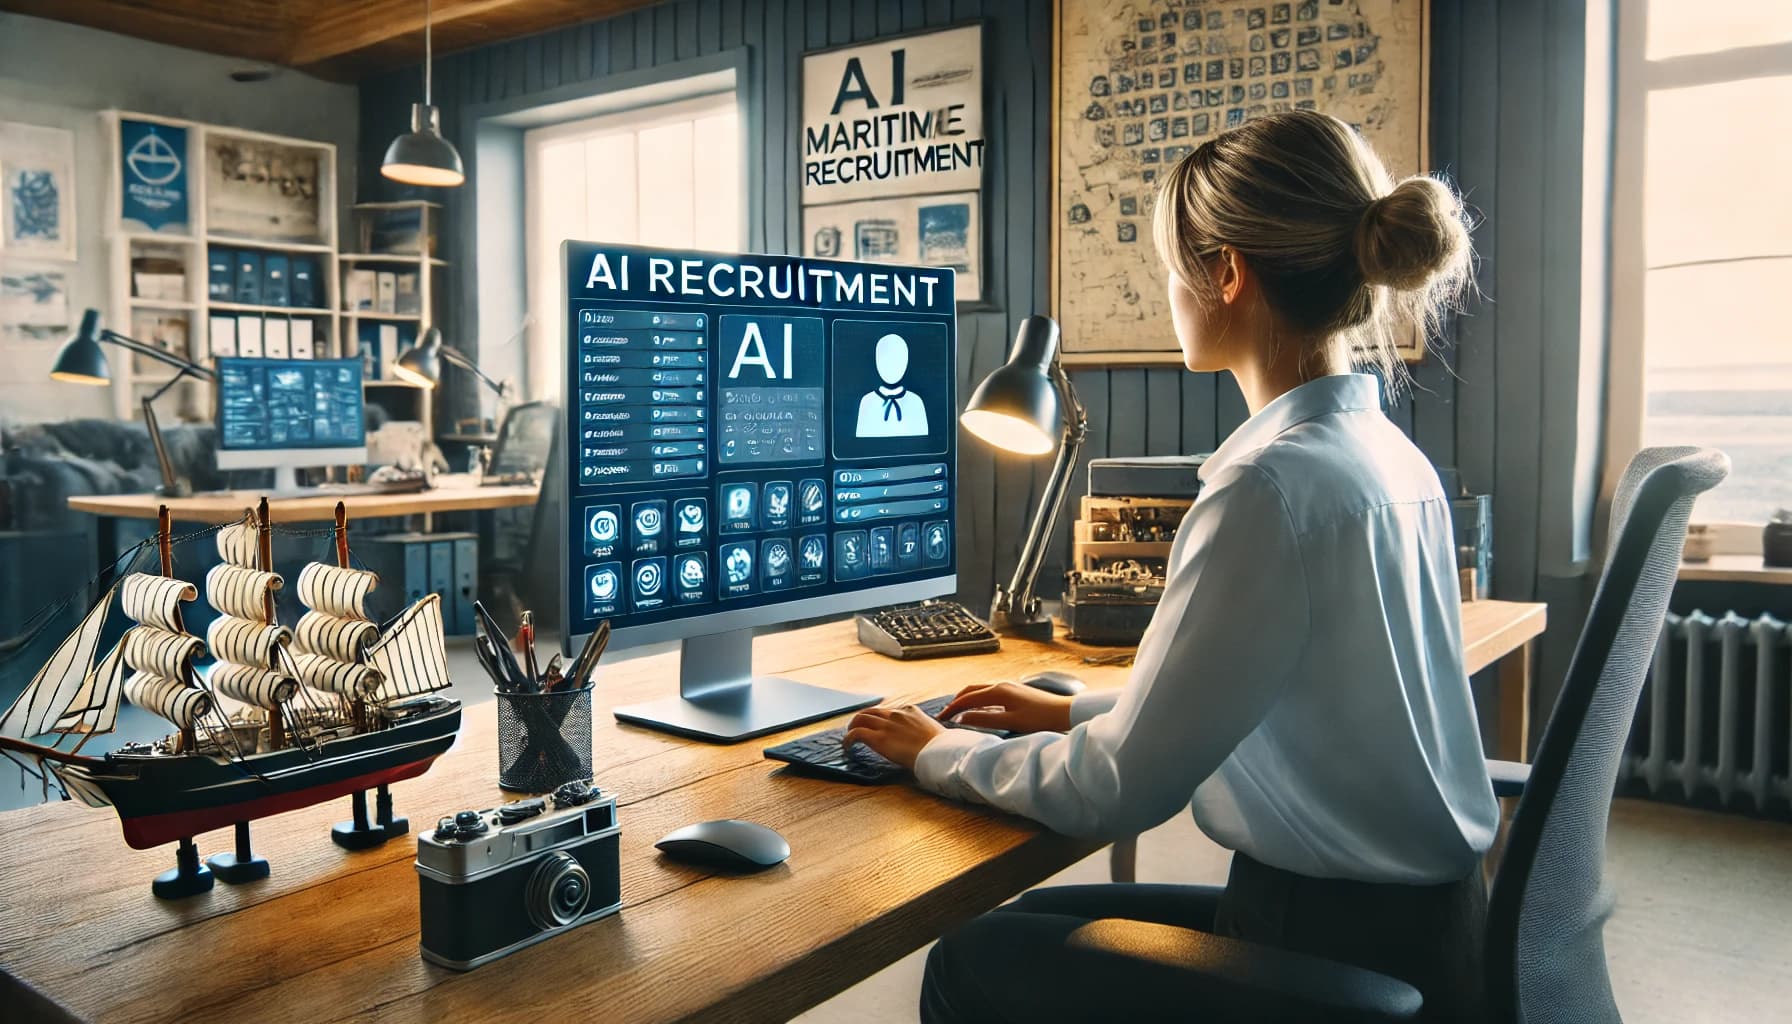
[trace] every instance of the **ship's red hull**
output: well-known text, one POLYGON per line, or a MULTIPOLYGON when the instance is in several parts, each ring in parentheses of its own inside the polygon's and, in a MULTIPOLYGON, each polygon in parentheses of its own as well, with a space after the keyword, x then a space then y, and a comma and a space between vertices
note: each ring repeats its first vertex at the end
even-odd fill
POLYGON ((227 806, 153 814, 121 819, 121 825, 127 844, 135 849, 146 849, 236 824, 282 813, 361 791, 419 776, 425 773, 433 762, 431 758, 304 789, 245 801, 227 806))

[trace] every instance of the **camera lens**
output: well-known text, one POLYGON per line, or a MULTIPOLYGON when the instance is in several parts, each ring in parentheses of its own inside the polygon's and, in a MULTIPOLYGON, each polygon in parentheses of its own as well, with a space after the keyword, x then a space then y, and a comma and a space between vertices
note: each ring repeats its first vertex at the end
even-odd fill
POLYGON ((556 852, 544 858, 533 872, 526 890, 526 910, 535 925, 545 930, 571 925, 584 911, 590 898, 590 879, 582 865, 572 856, 564 852, 556 852))

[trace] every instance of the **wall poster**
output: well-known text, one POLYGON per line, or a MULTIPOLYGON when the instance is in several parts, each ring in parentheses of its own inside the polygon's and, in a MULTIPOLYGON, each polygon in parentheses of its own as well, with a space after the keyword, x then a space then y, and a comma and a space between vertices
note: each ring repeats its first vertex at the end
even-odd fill
POLYGON ((205 199, 208 225, 210 232, 258 239, 316 243, 324 237, 319 191, 323 150, 248 137, 234 137, 215 132, 207 136, 205 199))
POLYGON ((69 130, 0 121, 0 253, 41 258, 74 260, 77 253, 75 215, 74 136, 69 130))
POLYGON ((802 102, 803 254, 807 256, 950 267, 955 271, 958 302, 977 302, 983 299, 981 194, 987 151, 984 117, 982 25, 975 24, 804 55, 802 102))
POLYGON ((189 234, 188 133, 186 127, 124 118, 120 123, 121 223, 125 228, 150 233, 189 234))
MULTIPOLYGON (((1151 208, 1159 173, 1220 131, 1271 111, 1302 108, 1329 112, 1358 127, 1397 178, 1424 171, 1428 162, 1428 0, 1129 0, 1118 6, 1096 0, 1059 0, 1054 81, 1053 296, 1067 362, 1118 364, 1179 363, 1182 358, 1168 317, 1167 276, 1152 243, 1151 208)), ((1417 334, 1404 353, 1410 360, 1423 353, 1417 334)))

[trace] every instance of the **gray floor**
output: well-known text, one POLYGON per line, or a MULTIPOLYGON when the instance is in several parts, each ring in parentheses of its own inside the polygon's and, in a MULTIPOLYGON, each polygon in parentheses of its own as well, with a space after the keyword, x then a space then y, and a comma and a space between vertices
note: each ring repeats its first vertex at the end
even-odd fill
MULTIPOLYGON (((1764 822, 1643 801, 1621 800, 1615 805, 1608 834, 1607 873, 1618 903, 1604 933, 1615 994, 1626 1024, 1688 1024, 1792 1020, 1792 825, 1764 822)), ((893 1024, 914 1021, 924 949, 795 1019, 802 1024, 893 1024)), ((1230 854, 1207 839, 1184 815, 1140 838, 1138 878, 1148 882, 1223 883, 1230 854)), ((1066 870, 1047 885, 1107 881, 1105 851, 1066 870)))

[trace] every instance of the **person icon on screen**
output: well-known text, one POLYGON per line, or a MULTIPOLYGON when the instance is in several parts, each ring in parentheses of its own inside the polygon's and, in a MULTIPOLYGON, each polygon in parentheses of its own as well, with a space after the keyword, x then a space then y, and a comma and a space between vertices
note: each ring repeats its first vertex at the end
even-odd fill
POLYGON ((875 364, 883 384, 860 398, 856 437, 869 438, 924 436, 929 432, 926 410, 922 398, 902 385, 909 362, 909 348, 904 338, 894 333, 880 337, 875 350, 875 364))

